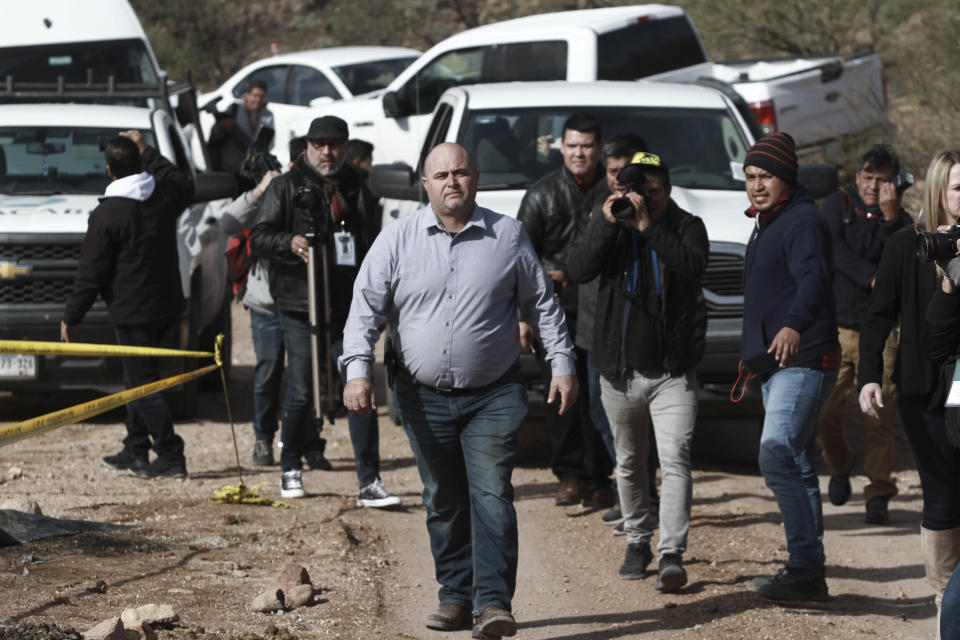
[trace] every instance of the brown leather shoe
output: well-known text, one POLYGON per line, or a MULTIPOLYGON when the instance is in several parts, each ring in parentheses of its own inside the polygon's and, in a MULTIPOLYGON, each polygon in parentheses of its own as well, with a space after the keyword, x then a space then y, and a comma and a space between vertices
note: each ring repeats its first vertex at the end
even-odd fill
POLYGON ((514 636, 516 633, 516 622, 511 612, 496 606, 488 606, 474 622, 473 633, 473 638, 499 638, 503 636, 514 636))
POLYGON ((586 487, 584 481, 578 477, 567 477, 562 479, 560 488, 556 494, 556 506, 570 506, 579 504, 583 499, 586 493, 586 487))
POLYGON ((609 486, 602 486, 583 498, 583 506, 588 508, 603 509, 611 508, 616 502, 613 489, 609 486))
POLYGON ((472 620, 472 612, 470 606, 458 603, 443 603, 438 606, 437 610, 427 616, 425 623, 426 627, 434 630, 453 631, 471 628, 472 620))

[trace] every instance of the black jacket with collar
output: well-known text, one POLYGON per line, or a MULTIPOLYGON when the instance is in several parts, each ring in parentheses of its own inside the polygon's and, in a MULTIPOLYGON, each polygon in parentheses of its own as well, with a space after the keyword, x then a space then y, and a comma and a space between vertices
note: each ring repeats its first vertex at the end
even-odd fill
MULTIPOLYGON (((589 209, 585 206, 588 195, 564 165, 535 182, 526 192, 519 208, 517 218, 523 226, 546 270, 565 270, 569 248, 585 228, 589 217, 589 209)), ((568 317, 568 322, 576 315, 578 294, 577 287, 570 285, 561 293, 560 301, 568 317)), ((604 183, 602 167, 598 165, 597 169, 598 187, 604 183)))
POLYGON ((938 375, 935 365, 927 358, 928 348, 924 343, 923 322, 927 308, 940 286, 935 264, 921 261, 916 254, 916 227, 910 226, 899 231, 887 240, 878 268, 876 285, 871 293, 868 306, 862 317, 859 344, 859 361, 857 381, 860 388, 871 381, 882 385, 884 346, 891 331, 900 325, 900 340, 892 379, 901 393, 922 396, 929 399, 936 389, 938 375))
POLYGON ((871 282, 875 277, 886 240, 893 233, 913 223, 909 214, 901 208, 893 221, 887 221, 881 213, 869 211, 853 185, 828 196, 822 206, 822 211, 827 220, 832 240, 835 271, 833 281, 833 287, 838 325, 858 329, 870 296, 871 282))
POLYGON ((64 322, 70 326, 79 324, 99 294, 107 304, 111 323, 115 326, 165 325, 176 319, 185 307, 180 275, 177 242, 177 219, 187 206, 194 193, 194 186, 190 176, 176 167, 153 148, 147 147, 142 156, 144 171, 152 174, 156 182, 155 190, 144 202, 125 197, 105 197, 90 215, 87 232, 83 240, 74 288, 66 303, 64 322))
MULTIPOLYGON (((572 248, 567 257, 567 274, 573 282, 585 282, 599 274, 599 288, 594 320, 592 360, 598 371, 607 379, 620 379, 628 368, 637 368, 632 356, 640 350, 641 342, 657 341, 661 357, 658 370, 640 371, 645 375, 668 373, 673 376, 682 375, 699 363, 704 351, 707 315, 700 281, 708 262, 709 244, 705 227, 701 219, 683 210, 671 199, 663 222, 651 225, 638 235, 638 264, 650 265, 651 249, 657 252, 662 292, 655 310, 634 295, 626 294, 625 280, 632 263, 632 234, 629 226, 609 222, 600 210, 594 211, 582 239, 572 248), (658 326, 659 330, 652 333, 635 330, 637 326, 658 326), (625 305, 631 305, 626 332, 623 325, 625 305), (623 350, 627 363, 621 362, 621 335, 626 339, 623 350)), ((653 274, 641 267, 642 294, 652 295, 653 274)))
MULTIPOLYGON (((298 205, 298 190, 309 185, 321 187, 322 181, 305 159, 301 157, 290 171, 272 181, 262 199, 258 221, 251 231, 250 241, 254 254, 269 261, 270 290, 279 311, 291 313, 308 313, 307 274, 305 263, 290 251, 290 243, 295 234, 305 235, 313 230, 313 217, 310 211, 298 205)), ((334 176, 347 205, 340 222, 333 223, 328 205, 323 205, 317 214, 331 223, 328 239, 330 269, 332 320, 336 333, 341 331, 348 315, 354 281, 360 265, 379 229, 376 202, 360 176, 345 162, 334 176), (347 231, 355 237, 356 266, 335 266, 332 231, 347 231)), ((323 300, 322 278, 317 270, 317 299, 321 305, 323 300)), ((318 317, 323 318, 322 310, 318 317)))

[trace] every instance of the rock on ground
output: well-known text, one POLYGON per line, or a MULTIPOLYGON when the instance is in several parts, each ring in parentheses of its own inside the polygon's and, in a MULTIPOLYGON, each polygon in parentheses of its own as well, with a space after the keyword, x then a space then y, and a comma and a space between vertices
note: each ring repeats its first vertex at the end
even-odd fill
POLYGON ((115 617, 103 621, 87 631, 83 633, 84 640, 127 640, 124 625, 120 617, 115 617))
POLYGON ((125 627, 129 629, 140 627, 142 623, 147 623, 151 625, 162 625, 174 623, 180 620, 180 616, 171 605, 161 604, 149 604, 135 608, 127 609, 122 612, 121 617, 125 627))

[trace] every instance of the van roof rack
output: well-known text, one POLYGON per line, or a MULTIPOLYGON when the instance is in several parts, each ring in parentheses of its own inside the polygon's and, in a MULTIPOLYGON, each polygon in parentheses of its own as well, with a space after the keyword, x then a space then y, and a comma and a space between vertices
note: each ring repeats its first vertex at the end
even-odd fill
POLYGON ((59 75, 56 82, 21 82, 9 73, 0 84, 0 102, 12 100, 19 102, 90 100, 138 100, 157 99, 162 108, 183 124, 192 123, 200 140, 202 152, 208 167, 210 163, 206 141, 202 137, 196 100, 196 91, 192 83, 190 71, 185 71, 185 82, 170 81, 166 72, 160 71, 156 83, 134 83, 116 82, 115 75, 109 75, 106 82, 93 82, 93 69, 87 69, 86 83, 68 83, 64 77, 59 75), (180 96, 176 110, 170 103, 170 96, 180 96))

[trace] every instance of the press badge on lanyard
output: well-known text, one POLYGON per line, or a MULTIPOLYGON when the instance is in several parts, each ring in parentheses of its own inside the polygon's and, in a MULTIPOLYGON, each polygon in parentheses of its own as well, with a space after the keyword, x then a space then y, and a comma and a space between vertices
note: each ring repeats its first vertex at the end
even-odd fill
POLYGON ((347 232, 337 232, 333 234, 334 238, 335 254, 335 262, 337 266, 356 266, 356 244, 354 234, 347 232))

